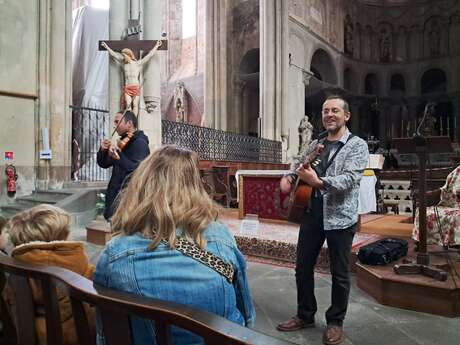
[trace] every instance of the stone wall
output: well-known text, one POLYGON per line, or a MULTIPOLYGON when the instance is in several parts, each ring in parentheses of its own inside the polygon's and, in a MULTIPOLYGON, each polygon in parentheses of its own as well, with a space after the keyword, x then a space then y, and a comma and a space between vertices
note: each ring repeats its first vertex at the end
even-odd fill
POLYGON ((36 2, 26 3, 13 0, 9 0, 2 4, 0 15, 0 101, 2 124, 0 128, 0 153, 1 157, 0 172, 0 201, 5 202, 6 194, 6 184, 5 169, 4 152, 10 151, 14 152, 14 161, 19 177, 17 182, 18 194, 23 194, 32 189, 34 185, 34 171, 36 147, 36 136, 35 113, 37 90, 37 66, 38 62, 37 49, 37 38, 36 31, 38 23, 38 10, 36 2), (1 93, 2 91, 14 93, 19 97, 12 97, 1 93), (19 96, 21 94, 32 95, 31 99, 19 96))
MULTIPOLYGON (((460 50, 452 38, 460 35, 460 3, 456 1, 422 1, 405 5, 384 5, 357 0, 337 1, 333 0, 317 1, 303 1, 291 0, 288 7, 289 25, 289 56, 287 110, 283 115, 286 124, 284 136, 289 138, 287 158, 294 156, 298 146, 297 127, 305 111, 305 100, 307 91, 321 89, 321 83, 325 82, 344 88, 352 107, 351 128, 359 135, 375 134, 383 141, 390 137, 405 136, 414 131, 416 121, 422 114, 424 104, 429 100, 438 102, 440 109, 437 125, 438 134, 446 135, 449 122, 451 138, 460 140, 460 50), (434 69, 439 71, 446 76, 444 91, 437 93, 422 93, 422 79, 426 72, 434 69), (396 75, 404 84, 404 90, 391 90, 391 80, 396 75), (370 76, 373 80, 374 87, 372 91, 366 90, 365 82, 370 76), (320 69, 322 82, 310 77, 310 73, 320 69), (371 114, 373 107, 378 108, 378 118, 371 114), (331 74, 323 71, 335 71, 336 82, 331 74), (452 129, 456 123, 456 134, 452 129), (443 114, 447 110, 451 109, 449 114, 443 114), (321 55, 320 63, 316 58, 321 55)), ((320 126, 320 101, 314 104, 317 130, 320 126)))
MULTIPOLYGON (((0 144, 2 157, 5 151, 12 151, 19 178, 17 182, 17 195, 29 194, 33 189, 59 188, 66 181, 70 179, 71 116, 69 107, 71 95, 71 47, 71 1, 52 0, 30 1, 26 2, 7 0, 2 3, 0 14, 0 97, 3 124, 0 128, 0 144), (48 128, 49 143, 52 154, 52 160, 39 160, 39 151, 43 149, 42 128, 48 128)), ((6 203, 5 191, 4 160, 0 171, 0 203, 6 203)))

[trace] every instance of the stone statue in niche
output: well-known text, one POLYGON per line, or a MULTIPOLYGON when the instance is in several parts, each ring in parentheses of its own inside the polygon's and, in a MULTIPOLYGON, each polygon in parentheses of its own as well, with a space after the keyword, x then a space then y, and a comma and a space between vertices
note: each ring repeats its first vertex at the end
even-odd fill
POLYGON ((176 83, 176 84, 173 95, 173 102, 176 113, 176 122, 186 122, 187 110, 187 105, 185 93, 185 86, 183 82, 180 81, 176 83))
POLYGON ((435 108, 436 104, 434 102, 430 102, 426 104, 424 111, 426 117, 424 122, 423 125, 423 135, 428 136, 432 136, 437 135, 436 129, 435 128, 437 120, 437 119, 435 115, 435 108))
POLYGON ((380 61, 383 62, 389 62, 391 57, 391 49, 392 43, 391 38, 391 34, 388 30, 388 29, 385 28, 381 30, 379 39, 379 43, 380 61))
POLYGON ((431 56, 436 56, 440 54, 440 49, 441 31, 438 20, 433 20, 432 23, 428 33, 430 52, 431 56))
POLYGON ((353 25, 349 16, 347 16, 345 21, 344 30, 344 48, 345 54, 351 55, 352 57, 353 53, 353 25))
POLYGON ((310 144, 313 132, 313 127, 311 123, 310 124, 308 115, 305 115, 302 119, 299 124, 298 130, 299 134, 299 155, 301 152, 305 152, 306 147, 310 144))

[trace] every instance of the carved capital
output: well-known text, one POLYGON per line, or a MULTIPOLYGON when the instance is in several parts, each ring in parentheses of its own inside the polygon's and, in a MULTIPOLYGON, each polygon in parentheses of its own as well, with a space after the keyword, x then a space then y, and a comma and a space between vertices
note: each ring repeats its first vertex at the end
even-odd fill
POLYGON ((160 99, 159 97, 151 96, 144 96, 144 99, 146 110, 148 113, 152 113, 157 110, 159 110, 160 104, 160 99))

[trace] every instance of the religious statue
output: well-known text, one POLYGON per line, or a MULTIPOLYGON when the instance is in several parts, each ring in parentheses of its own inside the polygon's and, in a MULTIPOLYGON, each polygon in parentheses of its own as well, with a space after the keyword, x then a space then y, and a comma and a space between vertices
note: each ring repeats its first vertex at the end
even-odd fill
POLYGON ((437 134, 435 128, 437 120, 435 116, 435 105, 437 105, 433 102, 430 102, 426 104, 424 111, 425 120, 423 124, 423 135, 428 136, 438 135, 437 134))
POLYGON ((305 115, 300 122, 298 129, 299 135, 299 154, 304 151, 305 148, 310 144, 313 132, 313 127, 311 123, 310 124, 308 115, 305 115))
POLYGON ((187 105, 185 93, 185 86, 183 82, 180 81, 176 83, 176 84, 173 95, 173 102, 176 113, 176 122, 186 122, 187 109, 187 105))
POLYGON ((351 56, 353 55, 353 24, 351 23, 351 19, 348 15, 345 20, 344 31, 344 49, 345 53, 351 56))
POLYGON ((150 59, 162 44, 161 40, 158 40, 156 44, 152 50, 140 60, 137 60, 132 50, 128 48, 121 49, 121 53, 113 51, 104 41, 100 44, 106 49, 110 55, 116 62, 121 64, 124 72, 125 84, 124 82, 123 92, 124 108, 133 112, 137 116, 139 112, 139 105, 141 90, 141 86, 140 75, 144 66, 150 59))
POLYGON ((391 38, 390 34, 387 29, 383 29, 380 33, 379 45, 380 53, 380 61, 383 62, 389 62, 391 57, 391 44, 392 46, 391 38))

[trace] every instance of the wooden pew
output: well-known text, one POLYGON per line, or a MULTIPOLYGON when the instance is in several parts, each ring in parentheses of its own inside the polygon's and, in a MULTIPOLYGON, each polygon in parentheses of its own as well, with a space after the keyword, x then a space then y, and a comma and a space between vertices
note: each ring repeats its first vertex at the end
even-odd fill
POLYGON ((22 307, 18 309, 17 321, 18 345, 32 345, 36 344, 29 281, 28 277, 41 281, 45 296, 46 319, 49 345, 62 345, 62 331, 60 327, 56 291, 56 286, 66 291, 71 300, 79 343, 83 345, 95 345, 95 335, 90 333, 86 316, 83 306, 83 301, 95 306, 99 309, 104 329, 104 334, 107 345, 118 344, 132 344, 129 316, 136 316, 155 321, 156 333, 156 345, 162 345, 171 344, 171 325, 178 326, 204 338, 205 344, 253 345, 288 345, 293 343, 268 336, 237 324, 214 314, 176 303, 142 297, 101 287, 93 286, 93 282, 71 271, 62 268, 47 266, 39 266, 25 263, 6 256, 0 256, 0 271, 10 274, 9 278, 14 282, 16 294, 22 298, 22 307))

